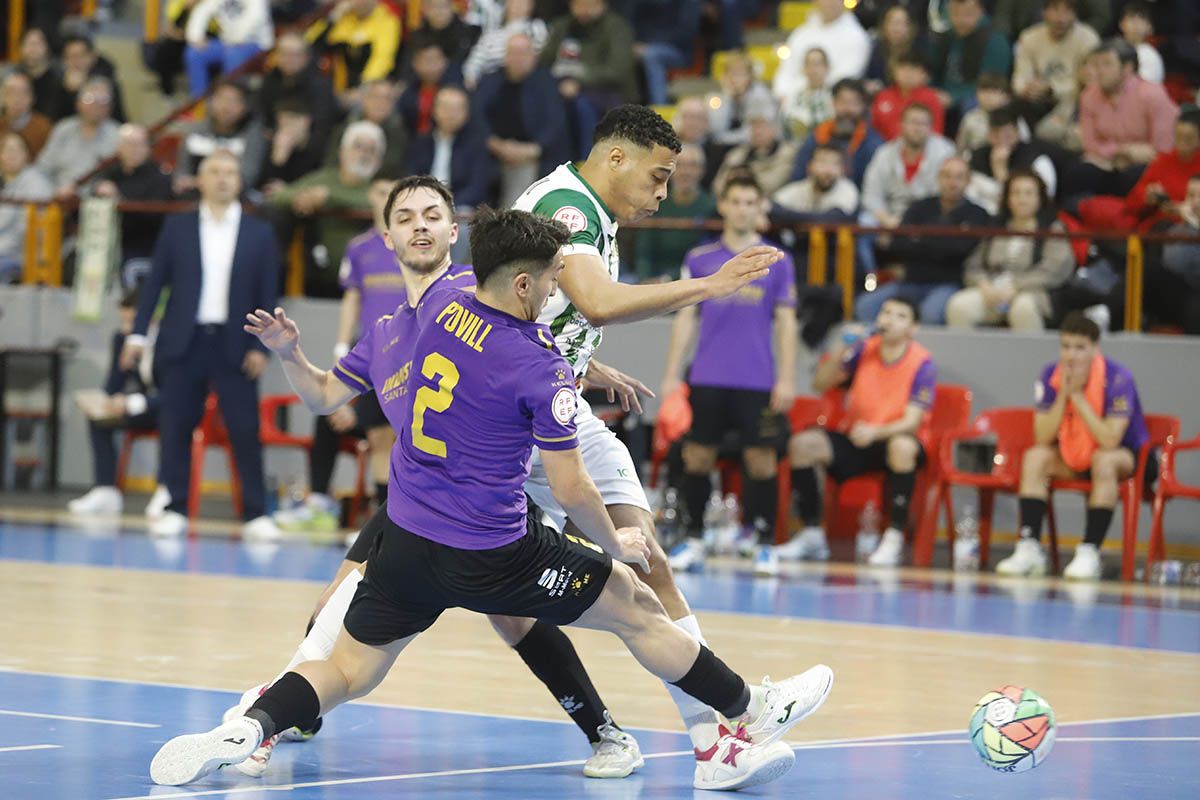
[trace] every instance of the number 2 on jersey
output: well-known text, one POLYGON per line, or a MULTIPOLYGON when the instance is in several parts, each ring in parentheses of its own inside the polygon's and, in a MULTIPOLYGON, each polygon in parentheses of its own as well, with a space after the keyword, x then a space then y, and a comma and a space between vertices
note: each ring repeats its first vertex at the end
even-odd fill
POLYGON ((445 412, 453 402, 453 391, 460 379, 460 375, 456 365, 440 353, 432 352, 425 359, 421 368, 422 375, 429 379, 439 378, 437 390, 426 386, 420 387, 416 393, 413 412, 412 433, 412 440, 415 447, 424 452, 443 458, 447 457, 447 449, 444 441, 429 436, 424 433, 424 417, 427 410, 436 413, 445 412))

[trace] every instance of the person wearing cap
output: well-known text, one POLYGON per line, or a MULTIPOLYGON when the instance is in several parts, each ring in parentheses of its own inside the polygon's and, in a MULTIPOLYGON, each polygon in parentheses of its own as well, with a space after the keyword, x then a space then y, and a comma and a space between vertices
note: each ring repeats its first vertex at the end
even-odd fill
POLYGON ((750 128, 749 142, 735 147, 727 153, 714 180, 713 187, 714 194, 719 196, 732 170, 745 169, 752 174, 766 196, 771 196, 789 181, 800 143, 783 140, 779 117, 779 109, 775 102, 766 98, 756 98, 754 102, 748 103, 745 116, 750 128))

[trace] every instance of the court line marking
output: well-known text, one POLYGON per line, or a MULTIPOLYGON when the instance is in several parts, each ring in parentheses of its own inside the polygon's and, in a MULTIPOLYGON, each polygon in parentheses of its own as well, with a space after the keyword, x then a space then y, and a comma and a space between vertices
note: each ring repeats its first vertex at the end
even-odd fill
POLYGON ((0 715, 50 719, 68 721, 152 729, 163 727, 157 724, 113 720, 32 712, 28 712, 0 709, 0 715))
POLYGON ((0 753, 24 751, 55 749, 60 749, 64 746, 53 744, 37 744, 33 745, 26 745, 18 746, 0 747, 0 753))

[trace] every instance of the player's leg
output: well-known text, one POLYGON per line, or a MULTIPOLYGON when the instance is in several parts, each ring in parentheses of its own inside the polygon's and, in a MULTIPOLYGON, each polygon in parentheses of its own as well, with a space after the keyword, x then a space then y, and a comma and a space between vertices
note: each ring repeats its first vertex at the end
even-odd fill
POLYGON ((778 447, 787 435, 788 425, 787 419, 770 408, 770 392, 751 390, 731 390, 733 414, 743 447, 743 466, 744 472, 743 495, 744 519, 753 536, 755 574, 766 576, 777 575, 779 567, 779 554, 775 548, 775 536, 778 501, 778 482, 777 475, 778 447))
POLYGON ((876 548, 867 561, 873 566, 896 566, 900 563, 910 523, 911 500, 914 492, 917 471, 924 461, 923 449, 916 437, 909 433, 889 437, 885 446, 886 471, 884 500, 889 522, 876 548))
POLYGON ((390 426, 385 424, 372 427, 367 430, 367 437, 369 448, 369 455, 370 471, 375 492, 375 502, 381 507, 385 507, 387 502, 388 472, 390 464, 390 451, 396 439, 394 431, 390 426))
POLYGON ((318 415, 315 419, 311 448, 309 454, 309 493, 302 504, 297 507, 277 512, 273 517, 282 529, 291 531, 314 530, 331 531, 337 529, 336 506, 329 492, 338 452, 340 434, 334 431, 327 416, 318 415))
POLYGON ((829 549, 822 519, 822 489, 818 478, 817 467, 827 467, 833 463, 834 453, 830 435, 820 428, 813 427, 792 435, 788 445, 788 454, 791 470, 793 500, 797 513, 803 524, 801 531, 776 551, 782 558, 811 560, 826 560, 829 556, 829 549))
POLYGON ((1096 450, 1091 461, 1091 479, 1092 485, 1087 504, 1085 535, 1072 560, 1063 570, 1064 577, 1077 580, 1099 580, 1102 571, 1099 550, 1110 527, 1119 493, 1120 482, 1131 476, 1136 468, 1136 460, 1132 451, 1123 447, 1096 450))
POLYGON ((1056 446, 1036 444, 1026 450, 1022 457, 1022 472, 1019 490, 1019 536, 1013 554, 997 563, 996 572, 1006 575, 1043 575, 1046 570, 1046 556, 1040 543, 1041 533, 1048 495, 1048 483, 1051 478, 1057 477, 1068 478, 1073 474, 1064 462, 1056 446))
POLYGON ((671 569, 689 571, 703 568, 706 556, 705 533, 705 512, 713 490, 711 474, 717 459, 719 443, 729 428, 722 410, 723 398, 721 389, 707 386, 692 386, 689 397, 693 415, 691 428, 681 446, 684 473, 682 481, 685 539, 674 548, 670 555, 671 569))

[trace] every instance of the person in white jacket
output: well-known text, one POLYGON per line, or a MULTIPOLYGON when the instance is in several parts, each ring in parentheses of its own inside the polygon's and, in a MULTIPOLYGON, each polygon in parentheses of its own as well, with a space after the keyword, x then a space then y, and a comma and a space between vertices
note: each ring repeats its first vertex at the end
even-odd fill
POLYGON ((209 71, 213 66, 220 66, 222 74, 231 72, 259 53, 272 47, 274 35, 268 0, 239 0, 235 3, 224 0, 199 0, 192 9, 185 32, 187 42, 184 57, 191 96, 203 95, 210 84, 209 71), (210 22, 215 19, 218 27, 218 38, 208 39, 207 32, 210 22))
POLYGON ((870 38, 853 13, 846 9, 842 0, 816 0, 805 23, 791 33, 787 39, 788 57, 781 62, 774 76, 772 92, 786 108, 798 93, 807 88, 807 80, 803 72, 804 56, 811 48, 820 47, 828 54, 829 66, 827 83, 831 86, 843 78, 861 78, 867 68, 871 47, 870 38))

